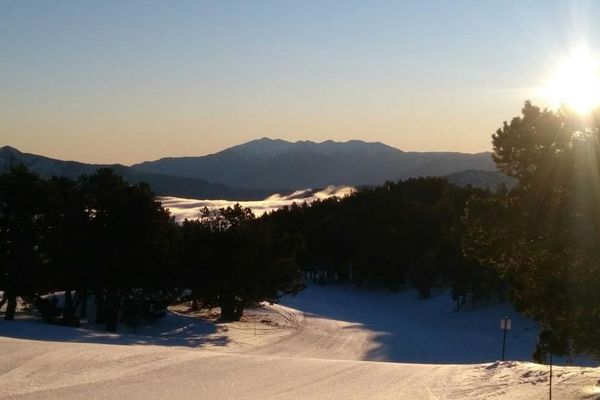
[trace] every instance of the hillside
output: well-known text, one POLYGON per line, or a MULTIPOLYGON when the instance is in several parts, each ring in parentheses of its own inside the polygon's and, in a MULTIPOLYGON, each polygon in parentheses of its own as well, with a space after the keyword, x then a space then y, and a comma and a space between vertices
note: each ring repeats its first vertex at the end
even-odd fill
POLYGON ((251 200, 262 199, 270 195, 273 191, 263 190, 252 190, 235 188, 220 184, 211 183, 201 179, 196 178, 172 176, 162 174, 150 173, 139 171, 123 165, 89 164, 79 162, 58 160, 38 155, 25 153, 9 146, 0 147, 0 171, 5 169, 14 164, 23 164, 33 171, 45 177, 60 176, 75 179, 84 174, 92 174, 99 168, 112 168, 126 180, 132 183, 147 182, 157 195, 167 195, 185 197, 237 200, 251 200))
POLYGON ((470 169, 467 170, 447 175, 446 177, 450 183, 460 186, 471 186, 484 189, 496 190, 503 186, 509 189, 513 188, 517 183, 516 179, 510 177, 499 171, 494 171, 474 170, 470 169))
POLYGON ((355 140, 344 142, 327 141, 319 143, 308 141, 292 142, 262 138, 209 155, 197 157, 186 157, 166 158, 137 164, 132 167, 140 171, 198 178, 227 185, 249 189, 266 188, 280 188, 288 190, 325 187, 331 185, 345 185, 356 186, 381 184, 388 180, 395 180, 423 176, 442 176, 470 169, 490 171, 495 171, 495 167, 489 153, 472 154, 447 152, 405 152, 378 142, 372 143, 355 140))

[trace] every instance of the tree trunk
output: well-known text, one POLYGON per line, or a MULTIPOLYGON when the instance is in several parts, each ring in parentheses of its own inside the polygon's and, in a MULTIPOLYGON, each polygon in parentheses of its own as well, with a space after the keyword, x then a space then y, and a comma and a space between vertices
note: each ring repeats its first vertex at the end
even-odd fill
POLYGON ((107 294, 105 304, 106 330, 110 332, 114 332, 117 330, 117 326, 119 314, 120 298, 117 291, 109 291, 107 294))
POLYGON ((81 302, 80 305, 80 314, 79 314, 82 319, 87 317, 87 304, 88 298, 87 291, 83 289, 80 293, 81 302))
POLYGON ((239 321, 241 318, 243 314, 244 308, 241 302, 236 305, 233 316, 234 317, 234 321, 239 321))
POLYGON ((199 308, 198 295, 197 290, 193 289, 192 290, 191 294, 192 298, 191 311, 197 311, 199 308))
POLYGON ((17 298, 16 294, 12 293, 6 293, 5 291, 5 295, 7 299, 7 307, 4 320, 10 321, 14 320, 16 310, 17 302, 17 298))
POLYGON ((103 323, 106 321, 105 312, 105 307, 104 294, 99 291, 95 293, 95 304, 96 308, 95 317, 95 323, 99 323, 97 324, 103 323))
POLYGON ((235 316, 235 303, 234 299, 230 298, 220 298, 219 305, 221 309, 221 315, 219 319, 222 321, 233 321, 235 316))
POLYGON ((77 291, 75 291, 73 296, 72 309, 73 310, 72 312, 74 316, 78 315, 77 312, 78 309, 81 303, 82 297, 82 296, 81 292, 77 291))
POLYGON ((65 293, 64 298, 63 319, 63 324, 68 325, 70 324, 73 318, 73 302, 71 290, 66 290, 65 293))

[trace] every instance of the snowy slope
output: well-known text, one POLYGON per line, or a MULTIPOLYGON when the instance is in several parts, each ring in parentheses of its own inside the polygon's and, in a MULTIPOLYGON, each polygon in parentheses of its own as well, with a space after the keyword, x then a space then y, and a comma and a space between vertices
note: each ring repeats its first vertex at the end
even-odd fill
MULTIPOLYGON (((297 296, 284 299, 285 303, 250 312, 245 321, 233 324, 214 325, 178 314, 171 314, 156 326, 144 328, 137 333, 106 334, 101 332, 50 326, 26 320, 0 323, 0 399, 92 398, 111 399, 321 399, 537 399, 547 398, 548 367, 524 362, 494 363, 499 356, 501 340, 497 319, 506 315, 513 319, 514 329, 509 337, 508 358, 527 361, 535 340, 536 326, 504 305, 454 312, 452 301, 442 292, 427 301, 418 301, 413 290, 396 294, 339 287, 312 286, 297 296), (387 360, 400 362, 374 362, 365 360, 387 360)), ((600 395, 596 384, 600 369, 579 367, 555 367, 555 399, 590 399, 600 395)))
MULTIPOLYGON (((50 398, 71 399, 287 399, 480 399, 490 398, 523 399, 545 398, 547 369, 528 364, 480 365, 448 365, 402 364, 223 354, 174 348, 91 344, 68 344, 44 343, 38 346, 31 343, 10 342, 7 355, 4 339, 0 339, 4 357, 13 358, 11 350, 19 354, 18 365, 1 376, 0 398, 46 399, 50 398)), ((556 376, 555 399, 583 398, 594 393, 595 370, 563 367, 555 370, 556 376)))
POLYGON ((520 315, 507 303, 494 305, 473 310, 466 306, 458 312, 454 311, 455 305, 447 292, 436 293, 430 300, 420 300, 414 290, 407 290, 396 294, 378 290, 369 291, 337 286, 328 287, 310 286, 297 296, 285 298, 282 304, 303 311, 306 322, 301 328, 301 333, 267 350, 272 354, 326 358, 423 363, 472 363, 493 362, 501 357, 502 333, 499 328, 500 319, 506 316, 512 319, 513 328, 508 335, 506 357, 513 360, 531 361, 531 355, 535 346, 537 334, 536 324, 520 315), (312 340, 318 343, 305 343, 312 340))

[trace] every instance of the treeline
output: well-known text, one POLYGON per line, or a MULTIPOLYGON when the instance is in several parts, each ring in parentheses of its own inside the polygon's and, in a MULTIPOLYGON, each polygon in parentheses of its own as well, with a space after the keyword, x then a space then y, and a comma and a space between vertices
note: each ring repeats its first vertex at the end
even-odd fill
POLYGON ((6 319, 14 319, 18 296, 35 306, 47 321, 75 326, 87 312, 86 307, 93 298, 95 322, 105 323, 108 330, 115 330, 119 319, 132 325, 157 315, 172 301, 191 300, 193 308, 219 306, 222 320, 239 320, 246 306, 263 300, 276 301, 282 294, 298 292, 303 286, 302 276, 322 282, 351 282, 358 286, 375 284, 393 290, 410 285, 416 287, 423 298, 429 298, 432 286, 451 285, 458 308, 468 300, 473 306, 483 298, 503 293, 504 286, 495 272, 465 258, 462 253, 460 239, 464 230, 462 216, 467 201, 476 193, 484 197, 488 192, 454 186, 443 179, 431 178, 414 179, 361 190, 345 198, 334 198, 284 208, 258 218, 238 205, 220 210, 200 209, 198 219, 176 224, 146 184, 130 185, 108 168, 76 180, 57 178, 45 180, 20 165, 0 176, 0 290, 4 291, 0 306, 7 302, 6 319), (66 294, 60 311, 44 295, 60 291, 66 294))
POLYGON ((177 300, 189 289, 196 301, 200 300, 204 306, 221 306, 223 319, 239 319, 245 305, 262 300, 275 301, 281 294, 301 289, 301 276, 294 260, 294 242, 283 235, 268 220, 258 220, 248 211, 238 206, 213 212, 204 209, 201 220, 177 225, 146 184, 130 185, 109 169, 100 169, 94 175, 83 176, 77 181, 64 178, 43 179, 21 166, 14 166, 0 176, 0 291, 4 291, 0 307, 6 305, 5 320, 14 319, 18 296, 37 308, 45 320, 75 326, 86 313, 90 295, 94 300, 96 322, 105 323, 107 330, 115 330, 119 319, 132 325, 157 315, 171 302, 177 300), (44 295, 64 290, 64 305, 60 311, 44 295))
POLYGON ((407 286, 415 287, 422 298, 429 298, 433 287, 450 286, 458 309, 467 302, 473 307, 484 298, 502 298, 507 288, 496 271, 464 256, 461 247, 461 240, 464 229, 463 214, 468 200, 475 195, 482 197, 493 196, 490 192, 477 189, 457 187, 440 178, 420 178, 394 183, 390 181, 379 187, 363 189, 345 198, 331 198, 307 204, 285 207, 270 214, 267 218, 276 220, 278 226, 283 226, 285 231, 302 239, 302 251, 299 255, 299 262, 307 278, 322 282, 352 282, 357 286, 374 285, 394 291, 407 286))

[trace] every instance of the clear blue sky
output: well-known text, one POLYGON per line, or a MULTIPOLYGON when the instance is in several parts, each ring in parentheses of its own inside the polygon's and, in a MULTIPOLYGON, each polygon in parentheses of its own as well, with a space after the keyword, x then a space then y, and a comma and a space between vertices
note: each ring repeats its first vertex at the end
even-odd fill
POLYGON ((600 2, 504 1, 88 1, 0 0, 0 145, 9 144, 29 152, 82 161, 129 163, 163 156, 204 154, 264 135, 291 140, 359 139, 383 142, 407 150, 451 150, 472 152, 490 150, 490 134, 505 120, 517 115, 525 98, 536 100, 534 87, 541 85, 558 57, 580 40, 600 50, 600 2))

